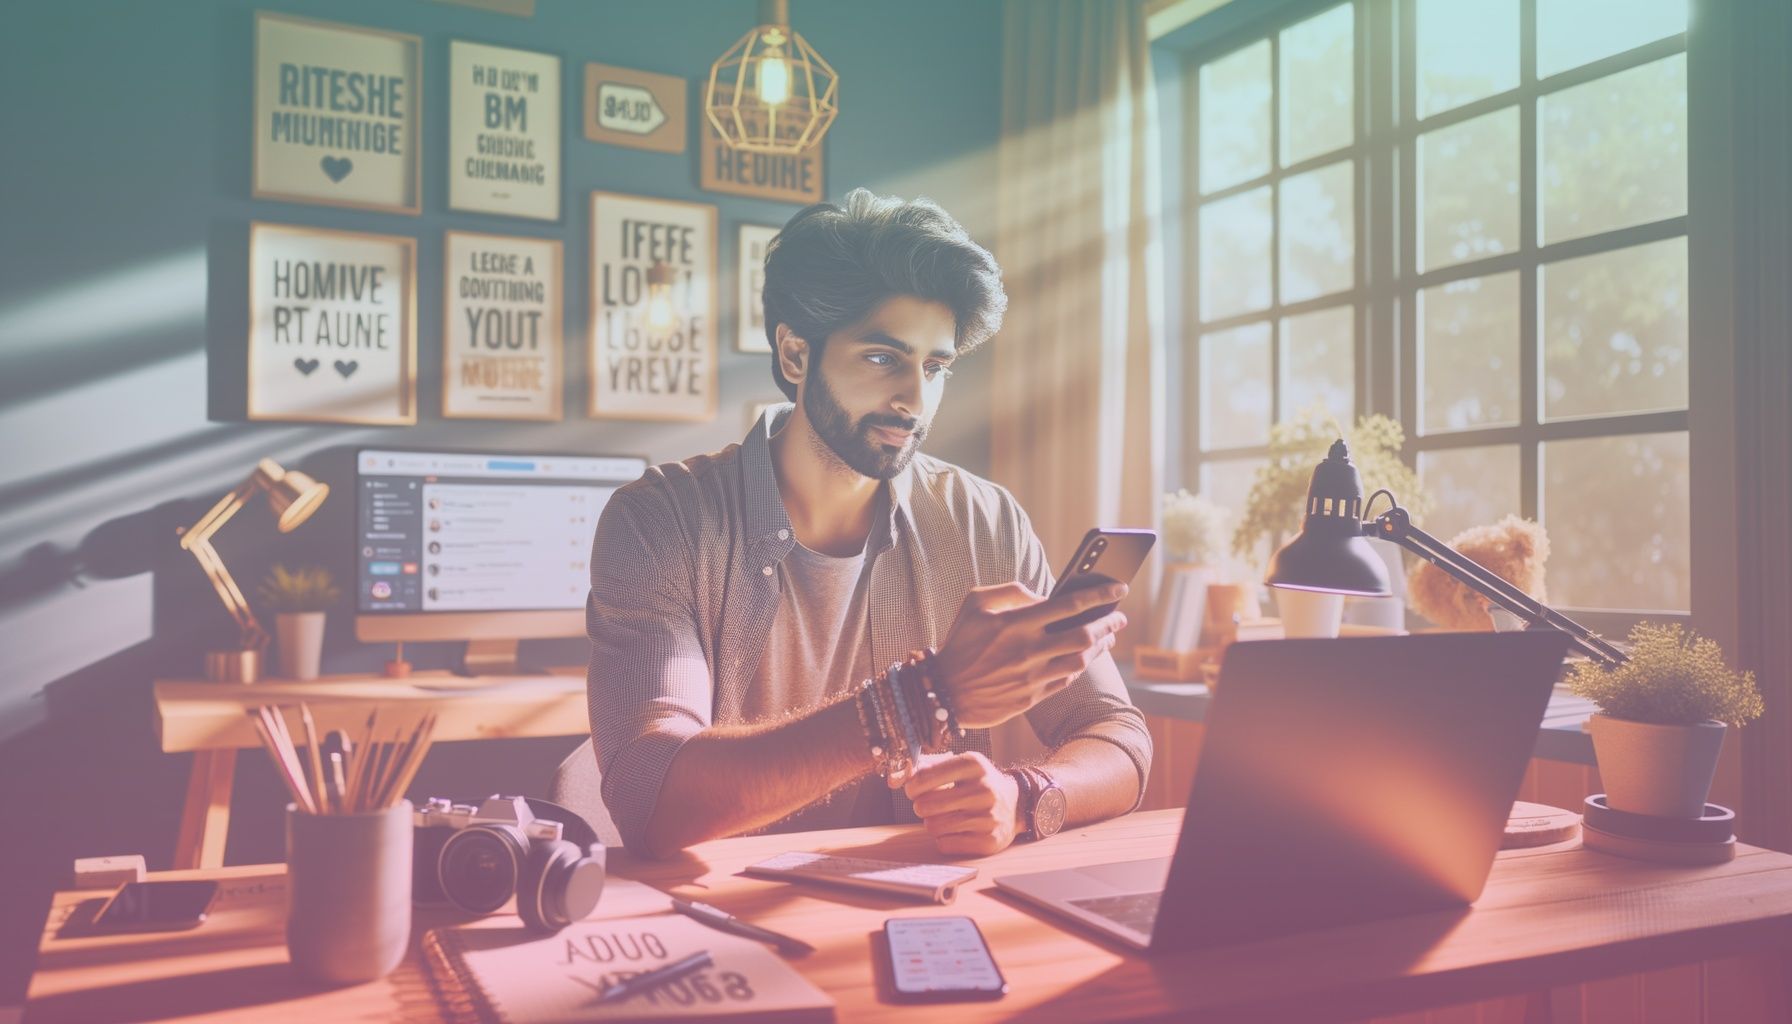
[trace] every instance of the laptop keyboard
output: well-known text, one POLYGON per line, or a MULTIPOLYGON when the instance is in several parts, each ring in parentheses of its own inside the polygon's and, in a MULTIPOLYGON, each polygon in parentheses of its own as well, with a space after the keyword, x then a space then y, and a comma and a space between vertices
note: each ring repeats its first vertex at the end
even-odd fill
POLYGON ((1146 935, 1151 935, 1161 900, 1162 892, 1149 892, 1135 894, 1074 899, 1068 901, 1071 905, 1146 935))

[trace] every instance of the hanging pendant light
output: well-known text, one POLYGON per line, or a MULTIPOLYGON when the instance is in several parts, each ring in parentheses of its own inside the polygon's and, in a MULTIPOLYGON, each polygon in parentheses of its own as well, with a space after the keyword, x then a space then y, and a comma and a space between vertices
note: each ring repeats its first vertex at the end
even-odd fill
POLYGON ((649 328, 658 331, 666 331, 674 326, 677 319, 673 305, 672 290, 676 272, 671 265, 662 261, 655 261, 650 267, 647 274, 647 310, 646 321, 649 328))
POLYGON ((705 113, 727 146, 744 151, 773 154, 798 154, 820 142, 837 115, 838 74, 789 24, 787 0, 762 0, 760 23, 740 38, 712 66, 705 95, 705 113))

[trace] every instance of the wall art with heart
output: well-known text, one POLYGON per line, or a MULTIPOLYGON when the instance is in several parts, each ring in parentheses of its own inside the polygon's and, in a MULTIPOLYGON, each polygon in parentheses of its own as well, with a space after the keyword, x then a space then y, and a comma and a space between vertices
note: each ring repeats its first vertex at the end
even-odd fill
POLYGON ((259 12, 255 22, 255 42, 253 195, 262 198, 358 207, 413 214, 420 213, 420 135, 422 91, 421 42, 418 36, 259 12))
POLYGON ((366 424, 411 424, 416 422, 415 239, 255 222, 250 228, 250 327, 248 356, 247 405, 249 419, 366 424))

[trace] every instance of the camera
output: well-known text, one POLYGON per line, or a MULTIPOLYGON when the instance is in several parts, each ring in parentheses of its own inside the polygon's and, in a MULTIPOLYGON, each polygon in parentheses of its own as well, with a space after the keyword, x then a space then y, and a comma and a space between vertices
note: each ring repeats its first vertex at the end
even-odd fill
POLYGON ((587 916, 598 903, 605 881, 605 850, 588 823, 573 812, 548 802, 521 797, 492 795, 476 806, 430 797, 414 810, 413 901, 424 906, 446 903, 473 914, 492 914, 514 895, 518 916, 532 930, 553 932, 587 916))

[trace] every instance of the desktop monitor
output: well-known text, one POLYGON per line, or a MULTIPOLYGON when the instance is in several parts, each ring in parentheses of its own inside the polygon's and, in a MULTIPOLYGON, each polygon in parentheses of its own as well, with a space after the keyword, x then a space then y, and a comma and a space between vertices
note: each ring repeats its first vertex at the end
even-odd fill
POLYGON ((594 529, 605 504, 614 492, 646 471, 644 458, 610 456, 364 449, 356 454, 357 638, 363 642, 468 640, 466 667, 469 673, 515 673, 519 639, 583 636, 594 529))

